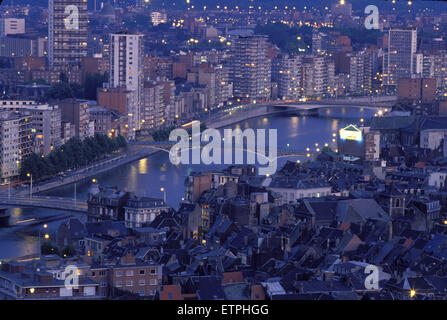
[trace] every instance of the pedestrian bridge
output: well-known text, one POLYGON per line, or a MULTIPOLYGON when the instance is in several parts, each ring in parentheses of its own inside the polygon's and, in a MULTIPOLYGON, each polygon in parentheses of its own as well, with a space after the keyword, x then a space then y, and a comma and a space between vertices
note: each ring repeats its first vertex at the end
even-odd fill
MULTIPOLYGON (((132 145, 144 146, 150 148, 169 153, 171 149, 177 142, 167 141, 158 142, 148 141, 137 141, 129 143, 132 145)), ((276 158, 271 160, 283 158, 292 157, 310 157, 316 154, 311 151, 295 150, 291 148, 286 148, 284 149, 278 149, 276 158)), ((259 154, 254 150, 243 148, 236 148, 234 145, 230 150, 240 150, 245 152, 259 154)), ((202 143, 200 147, 190 147, 186 150, 193 150, 200 149, 208 143, 202 143)), ((264 155, 260 155, 267 158, 269 157, 264 155)), ((228 149, 223 146, 222 149, 228 149)), ((267 151, 268 153, 268 147, 266 147, 267 151)))
POLYGON ((335 108, 344 107, 367 108, 367 109, 390 108, 397 102, 398 98, 397 96, 384 96, 376 97, 369 96, 365 97, 347 97, 335 99, 312 100, 310 101, 287 101, 270 103, 267 105, 278 107, 287 107, 299 109, 304 110, 310 110, 322 108, 329 108, 333 107, 335 108))

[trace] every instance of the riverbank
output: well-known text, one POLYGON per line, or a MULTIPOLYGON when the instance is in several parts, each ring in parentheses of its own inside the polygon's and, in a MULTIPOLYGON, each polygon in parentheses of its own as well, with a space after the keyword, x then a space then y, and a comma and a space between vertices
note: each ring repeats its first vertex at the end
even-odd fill
MULTIPOLYGON (((110 158, 90 166, 71 172, 69 176, 62 177, 50 182, 33 186, 33 194, 36 194, 49 191, 63 186, 68 185, 86 180, 119 167, 139 160, 150 156, 161 151, 148 147, 141 147, 129 146, 130 150, 125 154, 110 158)), ((284 113, 284 111, 268 111, 268 105, 255 108, 251 108, 231 114, 227 114, 210 121, 204 121, 208 127, 217 129, 231 125, 243 121, 263 116, 272 116, 272 115, 284 113)), ((29 188, 26 188, 17 192, 13 195, 22 196, 29 195, 29 188)))

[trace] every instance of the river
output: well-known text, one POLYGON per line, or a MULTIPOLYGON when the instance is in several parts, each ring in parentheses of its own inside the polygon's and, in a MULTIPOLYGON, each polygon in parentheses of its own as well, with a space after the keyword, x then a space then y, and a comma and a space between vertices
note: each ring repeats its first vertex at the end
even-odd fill
MULTIPOLYGON (((332 135, 349 123, 358 123, 360 118, 368 118, 374 115, 374 110, 351 107, 335 108, 321 109, 320 116, 272 116, 268 118, 261 117, 247 120, 232 126, 234 128, 278 129, 278 150, 290 149, 303 151, 307 148, 316 149, 316 144, 321 148, 327 143, 331 146, 335 146, 332 135)), ((113 186, 145 196, 163 198, 163 194, 160 190, 161 186, 166 189, 167 204, 177 209, 184 194, 184 179, 191 171, 204 171, 222 169, 224 165, 205 166, 201 165, 183 165, 175 166, 170 163, 168 153, 160 152, 148 157, 94 177, 100 185, 113 186)), ((48 224, 48 229, 44 229, 40 226, 27 227, 26 220, 34 218, 67 213, 59 211, 45 209, 15 208, 9 210, 11 227, 0 229, 0 259, 22 256, 38 252, 39 244, 39 229, 42 235, 49 232, 51 238, 55 238, 57 228, 62 221, 56 221, 48 224)), ((87 199, 89 191, 93 189, 93 184, 90 180, 76 184, 77 199, 87 199)), ((74 198, 74 185, 69 185, 49 192, 46 195, 74 198)), ((289 159, 283 158, 278 160, 278 169, 289 159)), ((289 158, 296 161, 297 156, 289 158)))

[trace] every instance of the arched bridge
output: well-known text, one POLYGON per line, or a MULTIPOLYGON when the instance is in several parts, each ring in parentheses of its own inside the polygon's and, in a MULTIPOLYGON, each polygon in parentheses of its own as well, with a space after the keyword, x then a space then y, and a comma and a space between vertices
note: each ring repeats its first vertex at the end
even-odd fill
MULTIPOLYGON (((161 151, 169 153, 171 149, 177 142, 165 141, 161 142, 143 141, 136 141, 129 144, 143 146, 155 149, 161 151)), ((296 150, 289 148, 284 149, 278 149, 276 159, 297 156, 306 157, 310 157, 316 153, 309 151, 304 151, 296 150)), ((236 148, 234 145, 232 149, 239 150, 246 152, 258 154, 256 151, 245 148, 236 148)), ((206 145, 206 143, 202 143, 200 147, 189 147, 188 150, 194 150, 200 148, 206 145)), ((225 146, 221 148, 225 150, 225 146)), ((264 157, 266 155, 260 155, 264 157)))

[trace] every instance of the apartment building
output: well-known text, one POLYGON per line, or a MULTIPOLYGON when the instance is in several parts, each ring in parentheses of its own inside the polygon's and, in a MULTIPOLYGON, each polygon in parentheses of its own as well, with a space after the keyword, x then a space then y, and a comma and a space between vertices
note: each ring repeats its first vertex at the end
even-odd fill
POLYGON ((417 30, 391 29, 388 32, 388 48, 383 57, 383 72, 382 79, 384 85, 392 86, 396 86, 401 78, 411 78, 414 72, 414 61, 417 48, 417 30))
POLYGON ((115 296, 120 291, 133 293, 143 297, 152 297, 156 295, 162 284, 162 266, 153 264, 146 262, 141 262, 136 260, 135 256, 131 254, 127 254, 121 258, 120 262, 115 265, 111 266, 110 288, 112 288, 112 292, 115 296))
POLYGON ((141 119, 141 128, 152 130, 173 122, 176 118, 176 114, 172 112, 175 99, 175 85, 173 81, 145 81, 142 94, 141 119))
POLYGON ((25 19, 21 18, 3 18, 1 19, 0 20, 0 36, 6 36, 12 34, 12 35, 17 34, 24 34, 25 32, 25 19))
POLYGON ((99 299, 98 290, 99 284, 87 278, 80 278, 77 287, 67 288, 64 280, 55 278, 52 273, 45 270, 35 269, 21 262, 12 261, 2 263, 0 273, 0 293, 10 299, 23 300, 31 300, 82 299, 99 299))
POLYGON ((0 175, 1 183, 8 183, 19 175, 20 165, 21 161, 25 158, 32 152, 33 144, 33 139, 31 115, 27 113, 16 112, 4 110, 0 112, 0 140, 1 144, 0 153, 0 175))
POLYGON ((271 62, 267 55, 268 36, 256 35, 254 36, 241 36, 234 40, 233 47, 233 56, 231 62, 232 67, 231 74, 231 80, 233 83, 234 96, 241 99, 253 101, 260 100, 269 100, 271 95, 271 62))
POLYGON ((303 96, 308 97, 322 97, 327 95, 331 95, 334 93, 335 85, 335 65, 332 60, 320 55, 311 55, 309 56, 305 56, 302 61, 302 67, 301 80, 303 91, 303 96))
POLYGON ((48 44, 49 50, 48 54, 50 69, 57 71, 64 71, 79 70, 81 66, 81 59, 87 56, 87 45, 88 35, 87 28, 88 24, 87 1, 83 0, 49 0, 48 5, 49 18, 48 23, 48 44))
POLYGON ((33 151, 40 154, 47 155, 55 148, 62 145, 62 132, 61 125, 62 119, 61 114, 61 110, 58 105, 38 104, 34 101, 30 100, 2 100, 0 103, 0 110, 5 110, 28 113, 31 117, 31 123, 34 140, 33 151))
POLYGON ((88 101, 86 100, 72 98, 68 98, 56 102, 53 104, 57 104, 61 110, 61 118, 62 122, 67 122, 74 125, 75 130, 75 134, 78 138, 82 140, 89 136, 90 136, 89 112, 88 101))
POLYGON ((131 228, 139 228, 151 223, 158 216, 164 211, 168 211, 170 207, 166 205, 162 199, 158 199, 145 197, 141 197, 133 196, 127 200, 127 202, 124 208, 125 212, 125 223, 126 227, 131 228))
POLYGON ((143 74, 143 55, 144 51, 143 44, 143 35, 135 34, 130 34, 126 32, 110 34, 109 77, 109 84, 110 88, 124 88, 128 91, 132 91, 132 102, 127 104, 127 112, 129 129, 132 133, 133 139, 135 132, 141 129, 142 122, 141 111, 142 92, 144 79, 143 74))
POLYGON ((349 55, 350 62, 349 83, 349 91, 354 94, 367 95, 372 93, 373 62, 373 57, 371 53, 365 50, 361 50, 363 51, 355 52, 349 55))
POLYGON ((272 74, 272 78, 278 83, 278 94, 281 99, 286 100, 298 100, 302 95, 302 85, 301 81, 302 79, 301 75, 302 63, 302 56, 294 55, 283 55, 276 59, 273 64, 272 74))
POLYGON ((120 133, 124 136, 129 140, 135 139, 135 130, 131 129, 129 122, 133 118, 128 114, 132 115, 138 107, 137 100, 136 91, 132 90, 127 90, 124 86, 116 88, 106 88, 98 89, 97 94, 97 101, 99 106, 105 107, 110 110, 116 111, 123 116, 120 120, 120 133))
POLYGON ((90 106, 89 109, 89 120, 94 123, 94 132, 102 134, 109 136, 113 136, 112 129, 112 111, 104 107, 98 106, 90 106))
POLYGON ((117 220, 124 221, 124 207, 130 195, 128 192, 121 191, 116 188, 105 188, 99 187, 96 193, 90 193, 87 201, 88 207, 89 221, 110 220, 118 221, 117 220))

